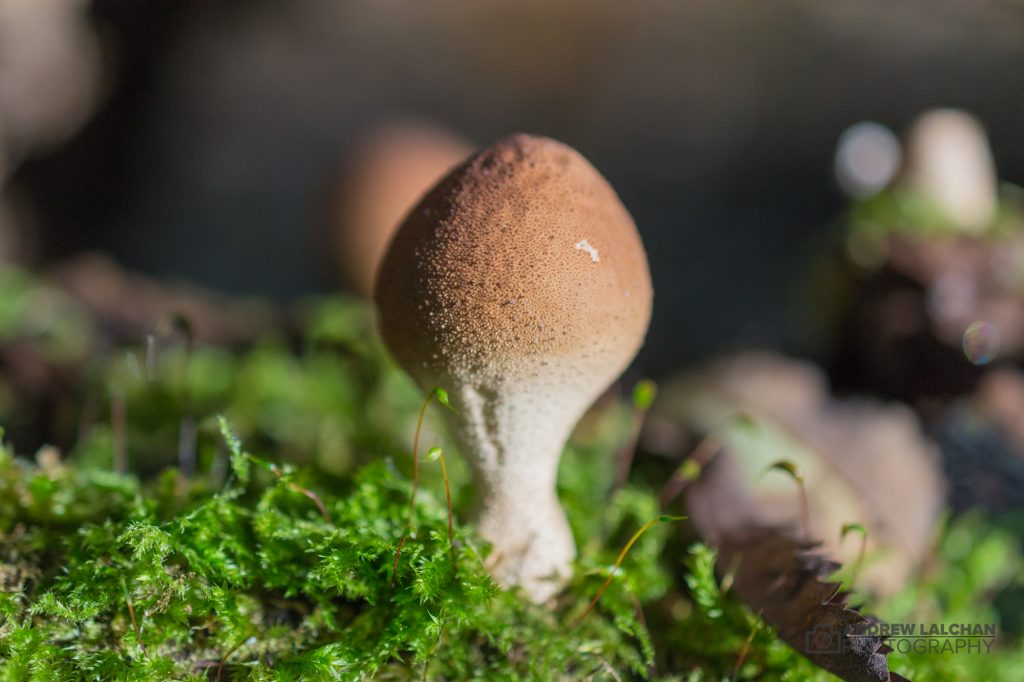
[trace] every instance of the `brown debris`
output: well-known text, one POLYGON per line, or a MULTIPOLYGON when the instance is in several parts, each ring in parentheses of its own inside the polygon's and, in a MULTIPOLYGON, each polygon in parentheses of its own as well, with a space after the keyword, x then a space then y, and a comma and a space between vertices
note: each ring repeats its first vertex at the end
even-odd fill
POLYGON ((780 459, 792 461, 804 473, 812 530, 822 541, 825 554, 850 562, 856 559, 860 546, 854 541, 841 542, 841 527, 848 523, 862 523, 868 530, 868 560, 857 587, 888 595, 902 586, 929 551, 933 530, 945 502, 945 484, 938 469, 936 448, 925 438, 909 408, 894 404, 883 405, 867 400, 833 400, 821 372, 811 365, 765 353, 746 353, 722 359, 703 372, 694 372, 664 386, 653 411, 660 420, 670 420, 688 430, 692 439, 711 433, 720 438, 727 452, 690 487, 690 493, 714 497, 720 503, 706 511, 701 535, 715 545, 744 527, 785 526, 800 517, 799 495, 794 483, 781 476, 764 476, 767 466, 780 459), (754 431, 745 435, 729 429, 739 416, 751 418, 754 431))

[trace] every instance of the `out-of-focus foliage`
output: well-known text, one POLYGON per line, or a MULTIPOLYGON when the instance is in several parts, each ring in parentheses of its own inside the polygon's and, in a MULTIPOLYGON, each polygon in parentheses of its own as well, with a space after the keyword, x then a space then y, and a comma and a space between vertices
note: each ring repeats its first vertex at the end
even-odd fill
MULTIPOLYGON (((962 233, 961 229, 937 206, 927 198, 913 192, 897 188, 889 188, 854 203, 850 209, 847 218, 854 234, 867 232, 880 234, 895 233, 911 236, 921 236, 962 233)), ((1024 224, 1024 216, 1021 209, 1022 189, 1004 182, 1002 191, 1003 197, 998 207, 995 219, 985 233, 995 236, 1020 231, 1024 224)))
POLYGON ((69 298, 56 289, 41 285, 27 273, 15 267, 5 266, 0 268, 0 343, 13 343, 31 344, 33 350, 49 361, 56 363, 72 361, 82 358, 93 345, 95 331, 86 315, 75 307, 69 298))
MULTIPOLYGON (((846 247, 849 256, 860 266, 876 267, 886 259, 889 248, 887 241, 894 236, 911 240, 963 236, 963 229, 929 198, 897 187, 891 187, 853 203, 843 220, 847 226, 846 247)), ((1004 182, 994 221, 979 236, 995 241, 1017 237, 1024 231, 1024 190, 1004 182)))

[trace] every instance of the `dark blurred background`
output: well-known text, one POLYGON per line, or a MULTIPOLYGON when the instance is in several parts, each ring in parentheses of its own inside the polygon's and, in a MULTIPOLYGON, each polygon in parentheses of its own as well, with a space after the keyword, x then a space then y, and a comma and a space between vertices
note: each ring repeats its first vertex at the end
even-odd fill
MULTIPOLYGON (((640 364, 656 374, 720 350, 743 345, 766 345, 800 353, 816 352, 810 324, 820 313, 798 289, 846 201, 833 178, 836 139, 850 124, 869 119, 901 131, 922 109, 955 106, 975 113, 988 128, 1001 177, 1024 182, 1024 6, 1014 0, 741 1, 737 0, 408 2, 127 0, 37 2, 61 28, 57 39, 78 46, 29 79, 27 87, 72 103, 52 134, 18 132, 8 111, 8 197, 35 242, 32 258, 37 265, 86 250, 106 250, 132 270, 235 292, 287 299, 335 287, 317 242, 334 171, 358 138, 384 118, 403 116, 432 121, 483 145, 514 130, 542 133, 574 145, 606 175, 636 219, 650 257, 656 292, 654 321, 640 364)), ((15 111, 21 99, 11 75, 19 47, 36 50, 45 31, 30 20, 32 0, 0 0, 0 106, 15 111)))

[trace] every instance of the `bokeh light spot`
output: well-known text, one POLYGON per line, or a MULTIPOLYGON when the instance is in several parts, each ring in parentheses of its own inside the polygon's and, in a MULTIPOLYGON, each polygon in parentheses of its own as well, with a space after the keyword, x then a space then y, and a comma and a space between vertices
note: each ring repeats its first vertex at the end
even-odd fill
POLYGON ((985 365, 993 361, 999 352, 1000 338, 998 328, 989 321, 975 321, 968 326, 964 333, 962 344, 965 355, 974 365, 985 365))
POLYGON ((864 197, 878 192, 890 183, 900 166, 902 159, 902 150, 898 139, 894 133, 886 127, 875 122, 865 121, 856 124, 846 129, 839 138, 835 159, 835 174, 840 187, 851 197, 864 197))

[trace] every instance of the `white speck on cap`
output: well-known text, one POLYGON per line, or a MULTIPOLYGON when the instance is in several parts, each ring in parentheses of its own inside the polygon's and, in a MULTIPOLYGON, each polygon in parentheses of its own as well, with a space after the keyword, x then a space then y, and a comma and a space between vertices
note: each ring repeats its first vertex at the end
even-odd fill
POLYGON ((575 244, 575 250, 584 251, 591 257, 592 262, 596 263, 600 261, 599 253, 597 249, 589 243, 585 238, 575 244))

